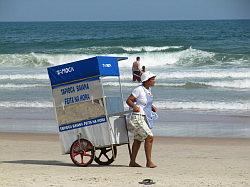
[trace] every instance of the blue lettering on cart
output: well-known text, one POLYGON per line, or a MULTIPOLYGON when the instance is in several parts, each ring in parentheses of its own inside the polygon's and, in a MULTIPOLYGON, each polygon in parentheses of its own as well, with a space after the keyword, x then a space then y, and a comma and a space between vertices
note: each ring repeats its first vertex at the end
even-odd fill
POLYGON ((85 84, 76 85, 76 88, 77 92, 84 90, 89 90, 89 84, 87 83, 85 84))
POLYGON ((68 97, 70 98, 65 98, 64 100, 64 104, 67 105, 75 103, 74 101, 74 97, 68 97))
POLYGON ((83 84, 81 84, 74 86, 66 87, 61 89, 60 92, 61 90, 61 95, 69 94, 85 90, 89 90, 90 88, 89 89, 89 84, 87 83, 83 84))
POLYGON ((75 102, 79 102, 79 96, 75 96, 74 99, 75 102))
POLYGON ((92 119, 79 122, 75 123, 69 124, 60 125, 59 128, 59 132, 66 131, 79 128, 83 128, 84 127, 98 124, 103 123, 107 121, 105 116, 103 116, 101 117, 92 119))
POLYGON ((77 96, 64 98, 64 105, 68 105, 84 101, 86 101, 90 100, 90 98, 89 94, 82 94, 77 96))
POLYGON ((78 97, 80 97, 80 101, 90 100, 90 98, 89 94, 82 94, 78 97))
MULTIPOLYGON (((62 86, 66 86, 79 83, 86 82, 94 81, 99 80, 99 77, 91 77, 89 78, 88 78, 84 80, 76 80, 69 82, 62 83, 57 85, 52 85, 52 89, 55 89, 62 86)), ((89 87, 87 88, 90 89, 89 85, 85 87, 89 87)))
POLYGON ((75 90, 74 86, 70 86, 72 87, 68 87, 61 89, 61 93, 62 95, 74 93, 75 91, 75 90))

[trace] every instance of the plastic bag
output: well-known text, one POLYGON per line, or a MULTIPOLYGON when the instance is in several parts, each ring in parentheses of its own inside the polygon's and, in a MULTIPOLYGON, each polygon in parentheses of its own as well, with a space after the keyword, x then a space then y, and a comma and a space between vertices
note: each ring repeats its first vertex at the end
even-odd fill
POLYGON ((147 120, 149 128, 152 129, 154 126, 154 121, 158 119, 158 116, 156 112, 151 111, 147 116, 147 120))

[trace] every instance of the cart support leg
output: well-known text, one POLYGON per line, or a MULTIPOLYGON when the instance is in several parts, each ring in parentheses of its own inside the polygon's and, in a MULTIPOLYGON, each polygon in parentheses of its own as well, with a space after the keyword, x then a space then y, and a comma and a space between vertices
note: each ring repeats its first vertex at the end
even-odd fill
POLYGON ((112 153, 112 155, 115 161, 116 157, 114 150, 114 145, 112 143, 111 147, 112 153))
POLYGON ((132 153, 130 145, 129 132, 128 134, 127 124, 126 117, 124 114, 123 118, 124 116, 125 124, 126 124, 125 127, 127 132, 128 142, 128 147, 130 159, 130 161, 132 157, 132 153))
POLYGON ((132 157, 132 150, 131 152, 130 141, 128 144, 129 156, 130 154, 130 161, 132 157))

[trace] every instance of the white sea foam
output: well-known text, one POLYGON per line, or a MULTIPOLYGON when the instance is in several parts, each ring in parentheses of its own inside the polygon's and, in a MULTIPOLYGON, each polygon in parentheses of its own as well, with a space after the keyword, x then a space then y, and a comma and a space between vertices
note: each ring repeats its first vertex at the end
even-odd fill
POLYGON ((47 74, 2 74, 4 75, 0 75, 0 80, 20 80, 29 79, 33 80, 31 79, 40 80, 47 80, 49 79, 47 74))
POLYGON ((37 54, 38 59, 39 58, 43 58, 47 59, 47 60, 52 66, 54 65, 58 65, 72 62, 81 60, 94 57, 94 56, 98 56, 95 54, 91 55, 77 54, 55 54, 51 55, 45 54, 37 54))
POLYGON ((198 102, 184 102, 166 101, 158 101, 154 102, 154 105, 161 109, 189 109, 208 110, 250 110, 250 101, 246 102, 223 102, 215 101, 217 102, 212 101, 210 102, 206 101, 198 102))
MULTIPOLYGON (((200 83, 202 87, 203 86, 207 86, 218 87, 231 88, 250 89, 250 70, 245 71, 235 71, 205 71, 183 72, 174 72, 158 73, 156 72, 157 76, 157 80, 161 81, 156 83, 156 86, 169 87, 181 87, 190 86, 186 83, 190 83, 197 84, 198 88, 200 83), (200 81, 195 81, 187 82, 186 78, 187 79, 196 79, 199 78, 204 78, 208 79, 213 78, 223 79, 228 78, 232 80, 209 81, 207 82, 200 81), (177 83, 171 83, 171 79, 183 79, 183 82, 177 83), (166 80, 167 82, 160 82, 166 80)), ((5 74, 0 76, 0 80, 48 80, 48 74, 5 74)), ((46 86, 42 84, 15 84, 7 83, 5 84, 0 84, 0 88, 24 88, 33 87, 46 86)), ((121 77, 122 81, 122 86, 127 87, 135 86, 141 83, 126 82, 131 80, 131 73, 122 73, 121 77)), ((119 86, 118 82, 111 81, 116 78, 108 77, 103 85, 112 86, 119 86)))
POLYGON ((244 80, 239 80, 223 81, 219 81, 204 83, 205 84, 211 86, 217 87, 232 88, 248 89, 250 88, 250 79, 242 79, 244 80))
MULTIPOLYGON (((159 86, 172 87, 185 86, 185 83, 178 83, 180 84, 176 83, 157 83, 156 86, 159 86)), ((141 83, 135 82, 121 82, 121 85, 124 87, 135 87, 141 85, 141 83)), ((117 87, 119 86, 119 82, 106 82, 105 81, 104 86, 112 86, 117 87)))
POLYGON ((8 83, 6 84, 0 84, 0 88, 13 89, 11 88, 16 89, 29 88, 40 87, 44 87, 48 85, 40 84, 14 84, 8 83))
MULTIPOLYGON (((203 70, 198 70, 188 71, 182 70, 184 71, 165 72, 157 73, 159 72, 153 72, 157 75, 157 79, 163 79, 161 80, 168 79, 176 79, 195 78, 221 78, 219 79, 226 78, 235 78, 239 79, 244 78, 250 78, 250 69, 238 70, 210 70, 207 69, 203 70)), ((131 73, 121 73, 121 78, 126 80, 127 79, 131 79, 131 73)))
POLYGON ((133 62, 138 55, 141 57, 141 64, 147 67, 159 67, 167 65, 191 65, 194 63, 204 63, 214 57, 215 53, 189 48, 189 49, 184 50, 176 52, 160 52, 152 53, 132 54, 128 54, 129 59, 129 63, 125 61, 121 61, 120 63, 120 67, 131 67, 132 62, 133 62))
MULTIPOLYGON (((246 102, 221 102, 217 101, 215 102, 211 101, 211 102, 206 101, 200 102, 187 102, 167 101, 155 101, 154 104, 157 108, 162 109, 185 109, 206 110, 250 110, 250 101, 246 102)), ((49 108, 53 107, 53 103, 48 101, 4 101, 0 102, 0 107, 3 108, 49 108)), ((124 106, 127 107, 125 103, 124 102, 124 106)))
POLYGON ((49 66, 50 64, 47 59, 47 57, 50 55, 45 56, 34 53, 31 53, 27 54, 0 54, 0 65, 7 66, 21 67, 25 66, 40 67, 49 66))
MULTIPOLYGON (((243 79, 239 80, 221 81, 202 82, 195 81, 193 82, 186 82, 186 81, 182 83, 168 83, 156 82, 155 86, 158 87, 177 87, 192 88, 196 88, 215 87, 227 88, 240 89, 250 89, 250 79, 243 79)), ((121 82, 121 85, 124 87, 135 87, 141 84, 142 83, 132 82, 121 82)), ((118 87, 119 85, 119 83, 110 81, 111 82, 105 82, 104 84, 105 86, 109 86, 118 87)))
POLYGON ((147 46, 142 46, 140 47, 120 47, 123 49, 128 52, 144 52, 142 51, 149 52, 158 52, 170 49, 179 49, 183 47, 184 46, 165 46, 161 47, 147 46))
POLYGON ((52 102, 46 101, 1 101, 0 103, 0 107, 5 108, 44 108, 53 107, 53 106, 52 102))
MULTIPOLYGON (((155 87, 156 86, 167 87, 191 87, 191 86, 195 88, 196 87, 208 87, 210 86, 215 87, 232 88, 249 89, 250 87, 250 79, 246 79, 242 80, 225 81, 205 82, 196 82, 176 83, 156 83, 155 87)), ((0 88, 13 89, 31 88, 40 87, 46 87, 50 85, 40 84, 16 84, 8 83, 6 84, 0 84, 0 88)), ((121 85, 124 87, 135 87, 140 85, 142 83, 132 82, 121 82, 121 85)), ((117 87, 119 86, 119 82, 106 82, 105 81, 104 86, 110 86, 117 87)))
MULTIPOLYGON (((142 83, 138 83, 136 82, 137 83, 130 82, 132 83, 125 82, 121 82, 121 85, 125 87, 134 87, 139 85, 142 83)), ((119 86, 119 82, 106 82, 105 81, 104 86, 112 86, 116 87, 119 86)))
POLYGON ((241 71, 237 72, 233 71, 213 71, 209 70, 211 71, 201 71, 183 72, 176 72, 164 73, 160 73, 157 77, 161 79, 176 78, 176 79, 191 78, 250 78, 250 71, 241 71))

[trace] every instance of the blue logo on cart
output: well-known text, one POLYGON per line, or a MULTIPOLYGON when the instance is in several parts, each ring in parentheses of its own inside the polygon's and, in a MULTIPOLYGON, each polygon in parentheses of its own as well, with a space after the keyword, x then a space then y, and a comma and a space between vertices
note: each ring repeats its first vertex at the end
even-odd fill
POLYGON ((105 116, 101 116, 103 117, 93 118, 95 119, 86 120, 70 124, 66 124, 62 125, 59 126, 59 132, 71 130, 79 128, 82 128, 88 126, 95 125, 101 123, 103 123, 107 121, 105 116))

